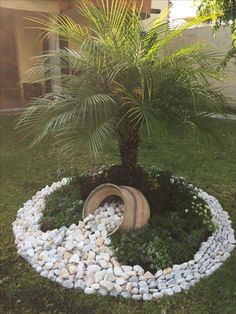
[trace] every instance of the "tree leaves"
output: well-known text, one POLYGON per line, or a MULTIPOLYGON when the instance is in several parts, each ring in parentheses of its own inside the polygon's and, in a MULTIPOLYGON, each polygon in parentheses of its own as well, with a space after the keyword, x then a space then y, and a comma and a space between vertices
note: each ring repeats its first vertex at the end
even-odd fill
POLYGON ((48 36, 52 33, 77 42, 78 46, 77 50, 67 48, 55 51, 49 51, 45 55, 35 58, 35 67, 29 71, 29 80, 44 83, 49 80, 60 80, 59 86, 54 86, 53 91, 40 98, 34 99, 18 121, 18 127, 27 131, 26 136, 33 137, 32 145, 36 144, 48 136, 53 136, 60 147, 60 152, 72 154, 82 133, 86 133, 88 140, 87 144, 92 153, 97 156, 105 139, 111 135, 118 139, 120 134, 128 133, 126 128, 133 128, 138 136, 142 136, 143 130, 148 134, 157 138, 164 132, 175 126, 193 128, 209 135, 215 137, 207 124, 211 113, 223 113, 228 102, 220 90, 211 87, 211 80, 221 79, 216 69, 219 63, 219 55, 210 47, 198 43, 184 46, 178 49, 171 45, 172 41, 180 36, 185 29, 192 26, 209 20, 211 16, 205 16, 189 19, 187 23, 174 29, 170 29, 165 15, 160 16, 153 24, 149 31, 145 32, 140 22, 141 12, 135 5, 127 7, 127 0, 112 0, 109 9, 107 0, 99 0, 100 7, 96 7, 88 0, 76 3, 80 14, 85 20, 84 26, 67 16, 49 17, 31 20, 44 31, 44 36, 48 36))

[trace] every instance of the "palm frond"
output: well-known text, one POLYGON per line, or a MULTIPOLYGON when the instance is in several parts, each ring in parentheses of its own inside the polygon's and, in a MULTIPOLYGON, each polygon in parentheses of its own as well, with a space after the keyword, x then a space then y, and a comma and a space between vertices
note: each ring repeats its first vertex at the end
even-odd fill
POLYGON ((62 153, 72 153, 81 136, 87 135, 89 150, 97 156, 105 139, 109 136, 119 137, 119 134, 128 133, 126 128, 133 129, 135 136, 141 137, 144 130, 148 135, 158 138, 167 130, 173 127, 191 127, 196 134, 198 130, 213 137, 210 125, 211 113, 219 113, 223 115, 227 106, 228 100, 219 89, 212 87, 212 81, 221 79, 221 74, 217 70, 221 55, 217 54, 213 48, 199 43, 189 45, 179 48, 173 48, 172 42, 188 28, 197 24, 210 20, 210 15, 190 19, 183 25, 171 29, 166 14, 161 15, 151 26, 149 30, 145 32, 140 22, 141 10, 133 1, 119 0, 98 0, 99 6, 95 6, 91 0, 77 1, 77 8, 79 15, 85 21, 84 27, 68 16, 62 15, 55 17, 44 16, 29 19, 35 23, 35 28, 40 28, 43 32, 43 37, 55 34, 69 40, 76 41, 79 47, 75 50, 66 48, 55 51, 49 51, 42 56, 35 58, 35 65, 28 73, 28 80, 39 82, 43 84, 49 80, 60 79, 60 85, 57 90, 33 100, 28 108, 22 114, 18 122, 18 129, 26 131, 26 135, 33 138, 32 144, 36 144, 48 136, 52 136, 61 148, 62 153))

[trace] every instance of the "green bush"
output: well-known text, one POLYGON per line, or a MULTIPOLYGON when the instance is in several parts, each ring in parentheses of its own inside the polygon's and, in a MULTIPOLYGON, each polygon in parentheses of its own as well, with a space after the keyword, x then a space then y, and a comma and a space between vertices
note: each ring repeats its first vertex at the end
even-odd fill
POLYGON ((125 264, 131 265, 135 265, 137 264, 143 266, 147 270, 155 270, 166 267, 172 264, 171 258, 169 256, 167 252, 167 248, 164 241, 156 234, 155 229, 150 228, 150 225, 148 225, 142 229, 137 231, 125 232, 118 232, 112 235, 112 246, 117 257, 119 261, 125 264))
POLYGON ((83 201, 80 200, 80 196, 79 187, 73 179, 69 184, 62 187, 55 191, 47 197, 43 216, 40 221, 41 225, 41 230, 46 231, 50 229, 58 228, 64 225, 68 227, 73 223, 78 223, 82 219, 82 215, 83 201))

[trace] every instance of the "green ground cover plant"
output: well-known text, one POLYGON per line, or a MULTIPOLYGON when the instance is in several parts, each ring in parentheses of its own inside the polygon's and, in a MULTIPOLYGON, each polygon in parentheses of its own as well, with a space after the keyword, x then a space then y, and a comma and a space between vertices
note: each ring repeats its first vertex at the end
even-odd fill
MULTIPOLYGON (((86 295, 77 290, 68 290, 40 276, 21 258, 17 254, 11 224, 15 219, 16 213, 22 203, 29 199, 40 189, 46 185, 58 180, 57 169, 65 169, 65 176, 69 176, 79 168, 86 173, 94 164, 81 153, 74 161, 70 159, 62 159, 55 148, 47 141, 32 149, 28 150, 28 142, 20 142, 20 136, 14 130, 13 117, 1 117, 1 178, 0 231, 0 257, 1 281, 0 290, 1 298, 0 313, 70 313, 93 314, 110 313, 115 314, 168 313, 187 314, 191 313, 234 314, 236 306, 235 284, 236 278, 236 250, 219 270, 209 277, 203 280, 188 291, 169 297, 149 302, 143 302, 91 295, 86 295)), ((236 196, 235 192, 236 176, 236 165, 235 161, 236 151, 236 126, 235 122, 216 120, 213 127, 220 132, 225 140, 226 145, 220 148, 213 146, 203 147, 187 134, 177 131, 175 139, 169 136, 158 139, 157 145, 153 145, 153 141, 147 138, 140 144, 140 163, 147 167, 154 164, 163 169, 169 169, 177 176, 182 176, 204 190, 218 198, 224 209, 228 211, 231 217, 234 230, 236 226, 236 196)), ((107 141, 105 145, 104 153, 101 158, 102 164, 118 163, 114 142, 107 141)), ((81 142, 80 150, 84 147, 81 142)))

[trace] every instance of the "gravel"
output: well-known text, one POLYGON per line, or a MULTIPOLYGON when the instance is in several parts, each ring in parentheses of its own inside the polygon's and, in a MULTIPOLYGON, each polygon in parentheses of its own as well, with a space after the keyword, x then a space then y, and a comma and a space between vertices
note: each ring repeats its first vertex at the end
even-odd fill
POLYGON ((208 205, 212 214, 212 219, 218 229, 201 245, 199 251, 195 253, 193 260, 163 270, 159 270, 154 274, 144 271, 142 267, 138 265, 132 266, 119 264, 111 250, 109 233, 118 227, 124 215, 124 205, 120 203, 107 203, 97 209, 93 215, 88 215, 84 220, 72 225, 68 228, 64 226, 60 228, 45 232, 41 231, 39 221, 42 216, 45 205, 45 198, 55 190, 68 183, 69 179, 65 178, 58 182, 46 187, 39 191, 18 210, 16 219, 13 225, 13 230, 18 254, 24 258, 41 276, 58 283, 69 289, 73 288, 82 290, 87 294, 97 293, 103 296, 109 295, 148 301, 154 298, 160 298, 164 295, 172 295, 188 289, 201 279, 208 276, 218 269, 229 257, 235 246, 235 238, 228 213, 223 210, 217 199, 201 190, 196 188, 197 193, 208 205))

